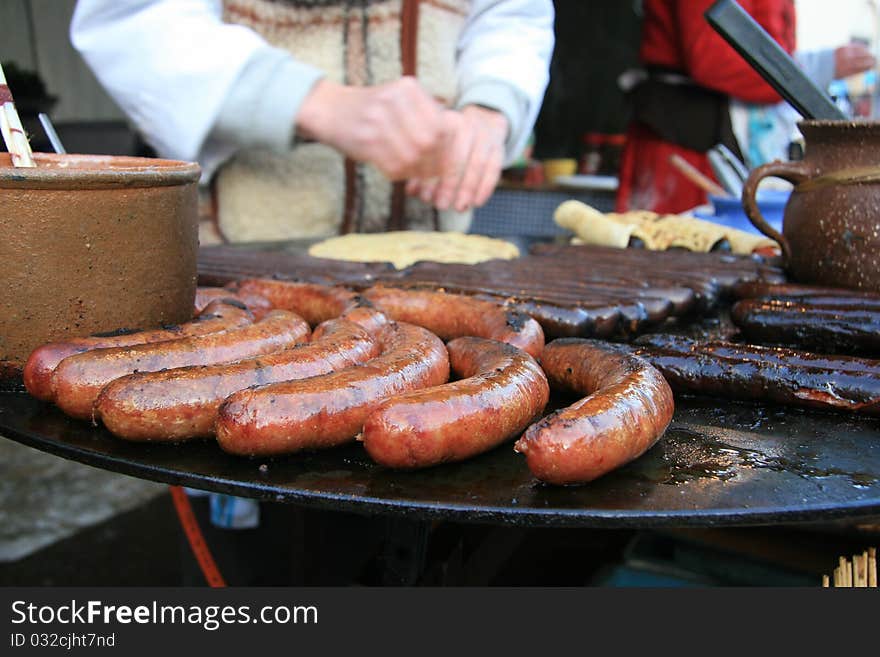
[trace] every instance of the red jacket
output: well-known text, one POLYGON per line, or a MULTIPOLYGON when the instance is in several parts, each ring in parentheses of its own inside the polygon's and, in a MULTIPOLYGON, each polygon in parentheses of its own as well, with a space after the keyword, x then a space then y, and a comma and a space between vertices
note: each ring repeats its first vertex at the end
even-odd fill
MULTIPOLYGON (((715 0, 644 0, 644 17, 640 57, 642 64, 681 72, 698 84, 746 102, 768 104, 780 102, 781 98, 705 20, 704 13, 715 0)), ((649 209, 659 212, 680 212, 704 203, 708 200, 704 192, 679 174, 667 162, 672 153, 679 154, 709 176, 713 177, 706 155, 659 139, 647 126, 635 124, 630 127, 628 141, 622 160, 617 205, 618 211, 633 209, 649 209)), ((796 21, 793 0, 739 0, 740 4, 789 53, 794 52, 796 21)))

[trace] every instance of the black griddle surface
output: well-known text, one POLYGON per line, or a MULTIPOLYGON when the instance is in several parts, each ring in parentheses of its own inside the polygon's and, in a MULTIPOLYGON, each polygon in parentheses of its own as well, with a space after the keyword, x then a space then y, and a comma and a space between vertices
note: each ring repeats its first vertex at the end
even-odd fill
POLYGON ((286 458, 250 460, 229 456, 209 441, 177 445, 130 444, 114 438, 102 428, 67 418, 55 408, 21 393, 0 391, 0 435, 44 451, 101 468, 146 479, 262 499, 369 514, 398 514, 406 517, 535 526, 627 527, 722 526, 808 522, 880 514, 880 420, 694 398, 678 398, 674 421, 663 440, 639 460, 584 487, 559 488, 542 485, 530 475, 523 458, 506 445, 471 461, 410 473, 393 472, 373 464, 360 445, 286 458))

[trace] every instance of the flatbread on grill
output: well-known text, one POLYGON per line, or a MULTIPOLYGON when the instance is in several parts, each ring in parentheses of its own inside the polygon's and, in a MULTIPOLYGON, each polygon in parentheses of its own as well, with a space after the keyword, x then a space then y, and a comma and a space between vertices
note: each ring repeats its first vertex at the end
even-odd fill
POLYGON ((312 246, 308 252, 315 257, 361 262, 390 262, 400 270, 418 261, 427 261, 447 263, 474 264, 494 259, 513 259, 520 255, 516 246, 504 240, 455 232, 409 231, 393 231, 385 233, 351 234, 327 239, 312 246))
POLYGON ((585 243, 622 248, 626 248, 632 235, 640 226, 636 223, 631 223, 617 220, 616 216, 609 214, 604 214, 588 205, 575 201, 567 201, 559 206, 554 215, 555 222, 560 226, 573 232, 585 243))
POLYGON ((635 211, 623 213, 603 213, 583 203, 574 200, 565 202, 556 209, 554 219, 557 224, 574 232, 580 243, 623 248, 628 246, 631 238, 638 238, 650 250, 664 250, 672 248, 684 248, 692 251, 703 252, 711 251, 714 246, 726 239, 733 253, 749 254, 762 249, 778 249, 778 244, 771 239, 712 222, 683 215, 662 215, 648 211, 635 211))

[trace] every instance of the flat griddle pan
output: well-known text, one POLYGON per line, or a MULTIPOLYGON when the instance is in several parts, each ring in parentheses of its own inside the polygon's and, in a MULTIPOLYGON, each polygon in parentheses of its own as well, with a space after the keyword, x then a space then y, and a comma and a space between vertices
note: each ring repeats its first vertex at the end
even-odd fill
POLYGON ((679 397, 673 424, 664 439, 637 462, 583 487, 557 488, 538 483, 509 444, 470 461, 409 473, 393 472, 373 464, 360 445, 286 458, 250 460, 229 456, 209 441, 177 445, 132 444, 116 439, 100 427, 67 418, 54 407, 18 392, 0 392, 0 435, 47 452, 104 469, 151 480, 249 497, 342 511, 525 526, 574 526, 600 528, 635 528, 735 526, 807 522, 880 515, 880 420, 715 400, 679 397))

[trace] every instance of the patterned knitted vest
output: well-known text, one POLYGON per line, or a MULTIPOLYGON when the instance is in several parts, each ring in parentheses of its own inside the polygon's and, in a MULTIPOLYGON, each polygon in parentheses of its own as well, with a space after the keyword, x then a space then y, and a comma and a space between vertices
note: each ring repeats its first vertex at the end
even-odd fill
MULTIPOLYGON (((470 4, 469 0, 224 0, 224 21, 251 27, 272 45, 289 51, 295 58, 324 70, 328 79, 345 84, 370 85, 395 80, 405 74, 415 74, 427 91, 448 105, 456 98, 455 47, 470 4)), ((374 166, 350 162, 336 151, 321 144, 301 144, 282 154, 253 148, 240 153, 222 167, 215 180, 219 225, 225 237, 232 242, 322 237, 339 232, 384 230, 405 227, 431 229, 435 215, 428 207, 403 195, 401 185, 392 186, 374 166)), ((466 230, 470 216, 443 215, 442 228, 466 230)))

